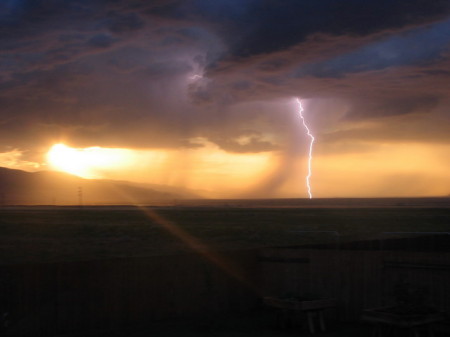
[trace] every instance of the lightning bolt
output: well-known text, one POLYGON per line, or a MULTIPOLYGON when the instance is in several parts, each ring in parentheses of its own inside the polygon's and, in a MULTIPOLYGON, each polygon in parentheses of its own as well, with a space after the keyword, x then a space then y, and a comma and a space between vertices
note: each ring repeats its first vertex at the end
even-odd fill
POLYGON ((298 112, 301 119, 304 127, 306 130, 307 134, 310 138, 309 148, 308 159, 308 173, 306 177, 306 183, 308 191, 309 199, 312 199, 312 194, 311 190, 310 179, 312 174, 311 163, 312 165, 313 144, 315 140, 314 136, 311 134, 310 130, 307 125, 303 115, 303 111, 304 111, 301 100, 300 100, 297 96, 296 101, 298 105, 298 112))

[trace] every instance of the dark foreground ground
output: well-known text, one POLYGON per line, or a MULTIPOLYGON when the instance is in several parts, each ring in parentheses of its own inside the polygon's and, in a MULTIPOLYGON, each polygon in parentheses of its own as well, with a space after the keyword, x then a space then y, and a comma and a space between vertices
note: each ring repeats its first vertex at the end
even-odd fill
MULTIPOLYGON (((417 269, 417 280, 422 280, 422 269, 429 271, 434 293, 446 295, 448 263, 440 258, 448 253, 448 239, 444 248, 436 250, 441 237, 448 238, 450 230, 450 205, 447 199, 415 200, 366 200, 345 205, 330 201, 311 204, 288 202, 236 202, 180 205, 169 207, 143 207, 117 206, 99 207, 0 207, 0 267, 11 280, 11 302, 11 311, 17 319, 29 319, 31 323, 16 325, 44 332, 40 336, 55 335, 57 331, 84 331, 65 335, 73 337, 214 336, 287 336, 310 335, 302 324, 283 331, 276 327, 274 314, 266 310, 254 311, 249 309, 243 314, 237 314, 230 297, 247 308, 254 308, 252 300, 247 303, 240 285, 209 263, 190 256, 193 250, 222 250, 239 256, 250 275, 253 268, 243 251, 255 248, 310 245, 340 248, 343 255, 348 256, 339 282, 356 291, 352 301, 359 305, 358 299, 379 286, 369 287, 377 277, 377 265, 362 263, 372 256, 368 253, 355 256, 344 252, 354 248, 351 243, 372 240, 371 249, 379 250, 395 248, 401 243, 392 239, 401 236, 404 247, 421 257, 416 239, 420 238, 436 253, 431 265, 425 260, 405 265, 417 269), (168 320, 175 313, 189 318, 193 308, 184 304, 191 303, 195 306, 211 308, 221 303, 232 315, 191 320, 168 320), (149 317, 147 325, 135 326, 127 324, 127 330, 91 330, 95 327, 126 326, 115 322, 122 312, 132 317, 137 313, 143 323, 149 317), (91 318, 97 322, 100 316, 105 324, 83 324, 91 318), (148 308, 153 308, 153 320, 148 308), (172 300, 174 309, 167 305, 172 300)), ((327 290, 324 280, 335 280, 329 275, 335 266, 310 254, 309 259, 291 257, 289 250, 284 259, 260 260, 269 263, 280 262, 270 274, 281 282, 300 281, 306 285, 318 281, 327 290), (302 278, 309 269, 310 282, 302 278), (285 263, 294 260, 301 264, 291 266, 285 263)), ((339 323, 331 318, 328 325, 329 330, 320 336, 371 336, 370 327, 361 323, 339 323)), ((398 263, 379 273, 391 272, 398 263)), ((448 331, 435 336, 449 336, 448 331)))
MULTIPOLYGON (((96 331, 58 336, 61 337, 144 337, 148 336, 167 337, 181 336, 190 337, 243 337, 247 336, 251 337, 255 336, 266 337, 285 337, 307 335, 311 335, 304 326, 300 325, 285 329, 281 329, 276 326, 273 316, 266 313, 258 313, 256 314, 248 314, 238 317, 225 317, 221 320, 217 319, 204 323, 183 321, 173 322, 161 322, 149 327, 141 329, 132 329, 121 331, 96 331)), ((341 323, 338 324, 331 322, 325 332, 317 332, 316 335, 324 337, 335 337, 370 336, 371 331, 369 326, 356 323, 341 323)))
MULTIPOLYGON (((282 329, 276 325, 275 317, 272 312, 263 311, 265 312, 246 313, 239 316, 230 316, 217 318, 210 320, 201 322, 197 321, 165 321, 153 324, 145 328, 136 328, 120 331, 95 331, 62 335, 56 337, 145 337, 149 336, 162 337, 173 337, 177 336, 192 337, 281 337, 308 336, 313 336, 306 328, 306 323, 301 320, 294 326, 282 329)), ((328 320, 326 332, 316 331, 314 336, 326 337, 359 337, 372 336, 373 332, 373 327, 363 322, 337 322, 333 320, 328 320)), ((433 327, 435 337, 442 337, 449 336, 448 328, 441 325, 433 327)), ((399 337, 404 336, 408 336, 408 331, 399 330, 394 332, 399 337)))
POLYGON ((0 264, 85 260, 121 257, 167 255, 191 252, 189 241, 207 248, 219 250, 249 249, 262 247, 287 246, 322 243, 339 243, 351 241, 375 239, 380 240, 391 238, 394 232, 450 232, 450 198, 423 199, 346 199, 302 200, 218 201, 186 202, 177 206, 165 207, 101 206, 67 207, 62 206, 44 207, 0 207, 0 264))

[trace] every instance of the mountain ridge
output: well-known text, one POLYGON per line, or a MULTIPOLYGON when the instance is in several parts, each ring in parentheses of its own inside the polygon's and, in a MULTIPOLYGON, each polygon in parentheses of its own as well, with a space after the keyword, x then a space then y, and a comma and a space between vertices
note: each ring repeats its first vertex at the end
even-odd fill
POLYGON ((159 190, 135 183, 123 181, 96 179, 85 179, 64 172, 50 171, 27 172, 20 170, 0 167, 0 205, 78 205, 82 204, 91 205, 106 205, 121 204, 125 205, 138 204, 160 204, 171 203, 178 199, 199 198, 195 194, 185 190, 169 187, 164 191, 159 190))

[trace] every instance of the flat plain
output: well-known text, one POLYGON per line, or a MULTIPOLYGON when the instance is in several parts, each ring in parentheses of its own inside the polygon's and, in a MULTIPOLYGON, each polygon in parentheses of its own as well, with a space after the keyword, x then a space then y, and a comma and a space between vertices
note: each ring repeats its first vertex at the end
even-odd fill
POLYGON ((281 246, 293 246, 322 243, 331 243, 361 240, 382 240, 389 237, 393 232, 413 233, 420 232, 450 233, 450 205, 448 197, 431 199, 338 199, 319 200, 312 203, 303 199, 264 200, 190 201, 168 206, 0 206, 0 264, 10 264, 101 259, 105 258, 183 254, 192 252, 193 244, 198 249, 231 250, 281 246))

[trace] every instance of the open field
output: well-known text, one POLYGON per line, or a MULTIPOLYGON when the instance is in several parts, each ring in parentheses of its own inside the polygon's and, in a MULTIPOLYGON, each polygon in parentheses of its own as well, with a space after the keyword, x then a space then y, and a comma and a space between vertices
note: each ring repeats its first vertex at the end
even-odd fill
POLYGON ((359 202, 348 199, 309 202, 292 200, 280 201, 209 201, 201 203, 187 202, 178 206, 158 207, 109 206, 71 207, 0 207, 0 255, 2 264, 80 260, 136 256, 167 255, 190 252, 193 245, 200 249, 209 249, 229 250, 276 246, 312 244, 325 242, 332 243, 354 240, 381 239, 386 236, 385 232, 450 232, 450 210, 448 198, 433 199, 363 199, 359 202))
POLYGON ((360 336, 369 334, 372 330, 359 322, 363 309, 384 306, 392 296, 391 289, 406 271, 410 282, 430 289, 429 301, 442 312, 448 312, 450 301, 448 294, 448 268, 450 220, 450 206, 442 200, 426 200, 425 204, 416 200, 340 200, 335 203, 320 201, 226 201, 186 202, 175 206, 153 207, 108 206, 60 207, 0 207, 0 286, 4 288, 2 302, 10 314, 10 336, 47 336, 67 334, 71 336, 142 336, 151 333, 161 336, 187 335, 236 336, 288 336, 304 332, 304 326, 299 325, 288 331, 275 329, 275 315, 262 306, 261 297, 289 294, 335 299, 338 307, 327 312, 330 330, 324 336, 360 336), (442 242, 432 236, 409 234, 403 232, 436 232, 445 234, 442 242), (417 247, 420 241, 432 242, 433 251, 422 251, 417 247), (325 249, 306 248, 301 245, 329 243, 325 249), (401 248, 404 241, 414 250, 388 249, 393 244, 401 248), (402 231, 401 236, 413 236, 405 240, 388 240, 402 231), (361 249, 354 241, 376 239, 363 244, 369 249, 361 249), (444 241, 443 250, 433 248, 444 241), (358 322, 352 326, 341 322, 358 322), (212 254, 208 249, 221 250, 212 254), (173 326, 178 319, 182 325, 173 326))

